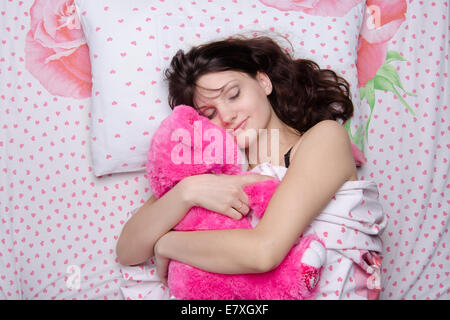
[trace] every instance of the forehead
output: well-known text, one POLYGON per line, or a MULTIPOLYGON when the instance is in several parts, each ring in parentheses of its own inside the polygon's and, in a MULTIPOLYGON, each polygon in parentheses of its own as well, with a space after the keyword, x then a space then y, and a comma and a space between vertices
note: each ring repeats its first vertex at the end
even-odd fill
POLYGON ((237 71, 233 71, 228 71, 216 72, 208 73, 203 75, 197 80, 196 85, 203 88, 216 90, 221 88, 228 82, 234 80, 238 80, 248 78, 248 75, 245 73, 237 71))
POLYGON ((231 88, 235 83, 251 79, 246 73, 235 71, 223 71, 221 72, 216 72, 210 73, 203 75, 197 80, 196 84, 196 88, 194 94, 194 103, 197 105, 204 103, 211 99, 217 98, 218 97, 229 88, 231 88))

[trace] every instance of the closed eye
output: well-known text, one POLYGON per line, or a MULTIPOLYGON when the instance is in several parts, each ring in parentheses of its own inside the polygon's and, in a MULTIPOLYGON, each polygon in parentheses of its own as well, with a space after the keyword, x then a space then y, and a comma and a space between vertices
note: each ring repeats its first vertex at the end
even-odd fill
MULTIPOLYGON (((211 107, 206 107, 200 108, 200 112, 201 114, 209 119, 213 119, 216 114, 216 109, 211 107)), ((228 99, 232 101, 238 98, 240 94, 240 89, 237 87, 231 88, 233 89, 237 89, 237 92, 232 96, 228 99)))
POLYGON ((230 97, 230 100, 234 100, 239 97, 240 91, 239 89, 236 94, 234 96, 230 97))
POLYGON ((217 111, 213 108, 206 108, 206 110, 203 110, 201 113, 201 114, 209 119, 211 119, 215 116, 216 112, 217 111))

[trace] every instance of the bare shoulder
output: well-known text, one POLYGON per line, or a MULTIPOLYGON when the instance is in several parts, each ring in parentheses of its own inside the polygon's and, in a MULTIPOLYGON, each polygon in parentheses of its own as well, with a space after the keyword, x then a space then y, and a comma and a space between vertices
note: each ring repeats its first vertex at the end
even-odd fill
POLYGON ((346 176, 346 180, 357 180, 356 168, 351 147, 351 142, 345 127, 336 121, 332 120, 322 120, 304 133, 293 149, 292 163, 301 162, 302 167, 307 164, 312 164, 316 167, 330 166, 337 170, 346 176))
POLYGON ((336 121, 332 120, 324 120, 319 122, 307 131, 305 134, 311 138, 309 139, 316 139, 320 138, 330 140, 344 140, 349 142, 348 134, 346 130, 343 125, 342 125, 336 121))
MULTIPOLYGON (((293 149, 293 153, 294 155, 301 144, 307 144, 303 148, 307 147, 317 149, 322 143, 331 144, 338 144, 335 149, 340 149, 347 146, 351 148, 351 143, 346 130, 341 124, 336 121, 330 120, 323 120, 315 125, 303 134, 299 140, 296 144, 293 149)), ((323 149, 325 148, 318 148, 323 149)))

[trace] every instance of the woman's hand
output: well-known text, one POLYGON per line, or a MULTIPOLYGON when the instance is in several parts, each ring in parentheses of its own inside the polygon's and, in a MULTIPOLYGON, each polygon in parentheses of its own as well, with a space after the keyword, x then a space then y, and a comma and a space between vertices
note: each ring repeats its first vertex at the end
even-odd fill
POLYGON ((156 268, 157 274, 160 279, 167 288, 168 286, 168 268, 170 260, 166 257, 162 255, 160 251, 158 246, 158 242, 157 241, 154 248, 156 268))
POLYGON ((250 211, 249 206, 249 200, 247 194, 243 191, 244 186, 258 182, 273 179, 273 177, 259 174, 233 175, 220 174, 202 174, 188 177, 182 180, 185 187, 185 195, 192 205, 202 207, 209 210, 220 213, 235 219, 239 220, 250 211))

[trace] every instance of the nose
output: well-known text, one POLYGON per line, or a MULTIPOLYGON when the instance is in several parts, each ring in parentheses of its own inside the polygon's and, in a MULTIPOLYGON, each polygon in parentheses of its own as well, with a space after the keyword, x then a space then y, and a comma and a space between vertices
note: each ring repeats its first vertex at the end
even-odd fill
POLYGON ((237 116, 234 110, 229 106, 224 106, 218 110, 223 128, 228 128, 233 124, 236 119, 237 116))
POLYGON ((236 117, 234 114, 233 116, 229 116, 225 118, 223 118, 223 121, 222 121, 225 128, 229 128, 234 122, 236 118, 236 117))

